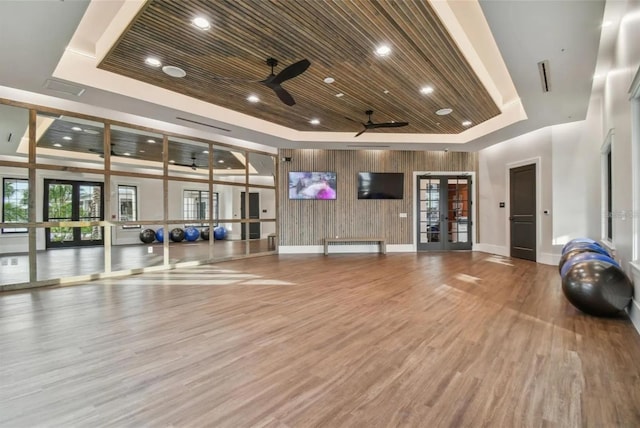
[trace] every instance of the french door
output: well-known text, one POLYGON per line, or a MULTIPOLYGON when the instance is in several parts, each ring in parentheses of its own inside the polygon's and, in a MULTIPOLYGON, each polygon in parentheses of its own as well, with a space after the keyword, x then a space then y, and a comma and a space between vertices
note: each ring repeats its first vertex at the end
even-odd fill
POLYGON ((418 191, 417 200, 417 251, 468 250, 472 249, 471 198, 471 178, 467 176, 437 176, 426 175, 417 177, 417 187, 418 191))
MULTIPOLYGON (((43 217, 45 222, 100 221, 104 219, 104 208, 103 183, 46 179, 44 183, 44 213, 43 217)), ((79 227, 62 226, 46 228, 46 248, 71 247, 93 245, 103 245, 103 228, 99 226, 83 226, 79 227)))

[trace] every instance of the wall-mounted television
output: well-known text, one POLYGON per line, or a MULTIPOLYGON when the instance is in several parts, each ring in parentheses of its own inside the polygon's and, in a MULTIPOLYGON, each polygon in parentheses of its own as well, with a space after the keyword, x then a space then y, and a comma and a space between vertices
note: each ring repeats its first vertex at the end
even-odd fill
POLYGON ((358 199, 403 199, 404 183, 404 173, 387 173, 365 172, 358 172, 358 199))
POLYGON ((337 198, 336 172, 288 172, 289 186, 289 199, 333 200, 337 198))

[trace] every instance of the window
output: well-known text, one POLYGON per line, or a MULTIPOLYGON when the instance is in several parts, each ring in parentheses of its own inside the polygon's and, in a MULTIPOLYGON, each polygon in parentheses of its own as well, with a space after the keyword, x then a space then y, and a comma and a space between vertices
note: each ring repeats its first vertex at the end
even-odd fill
MULTIPOLYGON (((118 185, 118 207, 119 221, 138 221, 137 202, 137 186, 118 185)), ((131 229, 140 228, 140 225, 123 225, 122 229, 131 229)))
MULTIPOLYGON (((185 190, 183 196, 183 216, 185 220, 200 220, 202 221, 187 224, 184 226, 207 226, 209 218, 209 191, 191 190, 185 190)), ((217 226, 218 212, 218 193, 213 192, 213 214, 214 226, 217 226)))
MULTIPOLYGON (((3 178, 3 201, 2 218, 4 223, 28 223, 29 190, 28 179, 3 178)), ((28 228, 3 228, 1 233, 24 233, 28 232, 28 228)))

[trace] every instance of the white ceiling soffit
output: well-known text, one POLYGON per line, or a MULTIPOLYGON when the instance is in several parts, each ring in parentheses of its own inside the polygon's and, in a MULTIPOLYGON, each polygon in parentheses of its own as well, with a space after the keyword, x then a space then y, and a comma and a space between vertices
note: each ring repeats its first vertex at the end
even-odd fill
POLYGON ((391 147, 406 148, 415 144, 431 143, 448 146, 467 143, 480 137, 527 118, 515 88, 480 6, 476 1, 464 2, 433 1, 432 5, 502 112, 494 118, 456 135, 412 134, 366 134, 355 140, 353 133, 301 132, 198 100, 122 76, 98 69, 97 65, 115 42, 143 5, 144 1, 114 1, 106 2, 93 0, 89 6, 77 30, 59 62, 53 74, 57 78, 62 79, 125 96, 135 95, 137 99, 212 120, 222 127, 226 123, 231 129, 249 128, 267 136, 262 142, 283 147, 319 147, 318 143, 329 143, 326 148, 344 148, 344 142, 393 143, 391 147))

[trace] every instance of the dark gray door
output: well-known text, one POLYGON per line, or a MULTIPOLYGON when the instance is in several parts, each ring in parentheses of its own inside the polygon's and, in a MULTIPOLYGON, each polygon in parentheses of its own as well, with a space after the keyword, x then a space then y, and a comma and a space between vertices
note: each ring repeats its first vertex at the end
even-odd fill
POLYGON ((532 261, 536 261, 536 166, 534 164, 510 169, 510 229, 511 233, 510 252, 511 256, 532 261))
POLYGON ((467 176, 434 176, 427 175, 418 177, 417 187, 418 191, 417 222, 417 251, 468 250, 472 249, 471 230, 471 178, 467 176))
MULTIPOLYGON (((259 193, 249 192, 249 214, 248 218, 253 219, 260 219, 260 204, 259 193)), ((260 239, 261 232, 261 228, 260 223, 249 223, 249 239, 260 239)), ((246 219, 245 212, 245 192, 241 192, 241 217, 246 219)), ((246 227, 244 224, 241 230, 241 239, 246 239, 246 227)))

